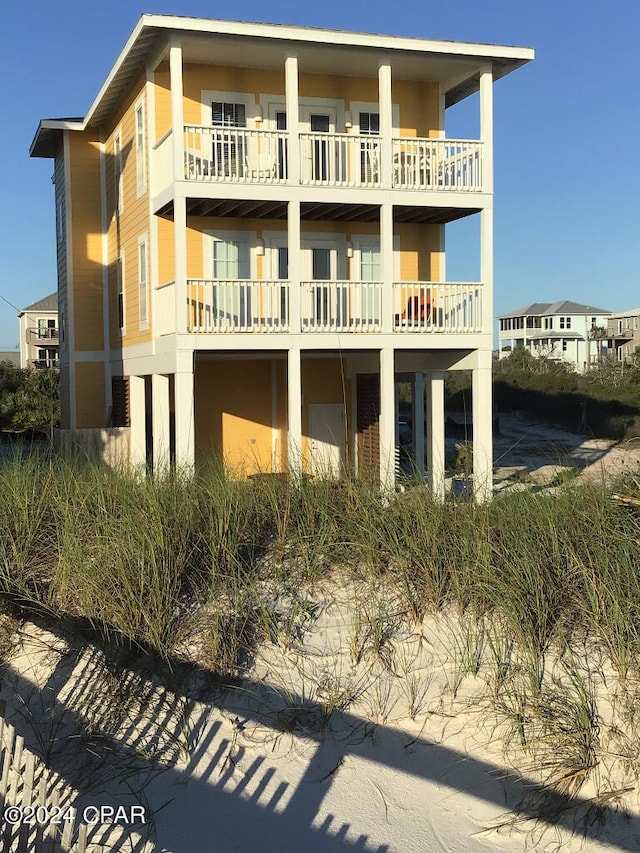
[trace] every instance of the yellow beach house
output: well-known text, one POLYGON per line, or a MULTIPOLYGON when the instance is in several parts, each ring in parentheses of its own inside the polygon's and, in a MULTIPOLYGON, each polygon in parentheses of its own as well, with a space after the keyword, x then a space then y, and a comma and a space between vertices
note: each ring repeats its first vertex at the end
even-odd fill
POLYGON ((142 15, 84 118, 41 120, 30 155, 54 160, 63 427, 71 430, 128 427, 131 463, 193 467, 200 456, 214 456, 240 475, 291 470, 373 473, 384 488, 393 485, 398 424, 395 388, 399 380, 413 383, 415 465, 437 495, 444 490, 444 375, 447 370, 472 370, 474 479, 480 498, 491 490, 492 211, 493 205, 492 93, 494 81, 534 58, 532 49, 182 17, 142 15), (479 281, 449 281, 446 274, 445 225, 468 215, 480 218, 479 281), (446 136, 446 109, 473 95, 480 111, 478 139, 451 139, 446 136))

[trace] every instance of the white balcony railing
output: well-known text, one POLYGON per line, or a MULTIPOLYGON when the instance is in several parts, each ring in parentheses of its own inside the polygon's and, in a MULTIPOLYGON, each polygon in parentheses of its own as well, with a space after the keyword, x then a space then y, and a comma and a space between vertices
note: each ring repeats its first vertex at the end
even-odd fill
POLYGON ((285 183, 288 177, 288 140, 286 132, 257 130, 242 128, 223 128, 189 125, 184 128, 184 149, 185 179, 190 180, 272 184, 285 183))
POLYGON ((363 135, 328 133, 300 133, 300 142, 301 184, 308 185, 366 187, 379 186, 381 177, 380 166, 380 138, 369 135, 363 135))
MULTIPOLYGON (((302 133, 297 137, 300 155, 300 181, 301 185, 348 187, 380 187, 382 179, 382 157, 391 157, 392 188, 401 189, 458 192, 481 192, 483 188, 483 143, 475 140, 454 140, 411 137, 394 138, 387 154, 380 136, 339 133, 302 133)), ((287 132, 241 128, 186 125, 184 129, 184 174, 176 176, 178 180, 228 182, 262 184, 285 184, 289 182, 289 147, 297 138, 287 132)), ((166 187, 174 172, 172 135, 169 130, 154 146, 154 193, 166 187)))
POLYGON ((249 332, 254 333, 287 332, 289 327, 288 281, 241 280, 229 281, 196 280, 190 279, 187 283, 187 331, 199 333, 216 332, 249 332))
POLYGON ((395 188, 446 191, 482 191, 482 143, 478 141, 417 138, 395 138, 392 145, 393 159, 393 183, 395 188))
MULTIPOLYGON (((284 281, 238 280, 221 281, 190 279, 187 283, 186 331, 190 333, 287 333, 290 327, 289 292, 291 283, 284 281)), ((423 333, 475 334, 483 331, 482 299, 483 287, 477 283, 394 282, 391 327, 395 333, 423 333)), ((380 282, 334 281, 307 281, 300 284, 300 328, 303 333, 380 333, 383 329, 382 298, 384 285, 380 282)), ((170 282, 157 288, 156 307, 160 335, 175 332, 175 283, 170 282)))
POLYGON ((301 331, 306 332, 380 332, 382 327, 381 312, 382 282, 332 281, 301 282, 301 331))
POLYGON ((394 307, 393 328, 397 332, 422 333, 426 332, 443 333, 478 333, 483 331, 482 310, 482 284, 469 283, 398 282, 394 284, 394 307))

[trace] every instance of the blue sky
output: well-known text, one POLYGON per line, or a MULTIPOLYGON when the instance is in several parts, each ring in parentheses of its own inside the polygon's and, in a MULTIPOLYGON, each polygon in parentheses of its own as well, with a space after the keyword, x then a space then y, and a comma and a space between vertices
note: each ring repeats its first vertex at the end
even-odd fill
MULTIPOLYGON (((55 289, 55 229, 51 161, 28 159, 28 149, 40 117, 83 116, 142 12, 227 17, 423 37, 528 46, 536 49, 536 60, 495 85, 495 308, 497 314, 533 302, 566 298, 613 310, 640 306, 640 167, 637 44, 640 33, 639 0, 610 0, 606 3, 584 0, 459 0, 453 3, 406 0, 402 5, 376 0, 328 0, 315 4, 246 1, 232 9, 200 0, 156 0, 146 9, 129 0, 72 2, 68 0, 3 3, 0 12, 0 97, 4 112, 0 141, 5 203, 0 210, 0 351, 18 345, 17 313, 2 298, 21 308, 55 289)), ((475 280, 479 276, 478 216, 448 229, 448 280, 475 280)), ((447 136, 477 136, 477 103, 447 111, 447 136)))

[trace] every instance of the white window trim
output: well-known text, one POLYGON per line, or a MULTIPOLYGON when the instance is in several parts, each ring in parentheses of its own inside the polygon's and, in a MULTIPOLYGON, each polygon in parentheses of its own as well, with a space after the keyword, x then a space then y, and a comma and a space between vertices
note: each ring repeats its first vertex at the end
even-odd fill
POLYGON ((120 216, 123 212, 124 206, 124 193, 122 141, 122 129, 120 125, 116 130, 113 137, 114 159, 114 174, 115 184, 114 188, 115 198, 115 212, 116 216, 120 216))
POLYGON ((125 250, 121 248, 116 260, 116 315, 119 320, 118 302, 120 293, 122 293, 122 324, 119 329, 122 338, 126 333, 126 286, 125 263, 125 250))
POLYGON ((204 279, 209 280, 214 280, 213 273, 213 244, 216 240, 224 242, 235 241, 248 243, 249 249, 249 280, 257 280, 257 253, 258 249, 257 240, 257 233, 253 231, 216 229, 214 230, 204 230, 203 235, 203 263, 204 279))
POLYGON ((149 264, 148 237, 146 233, 138 237, 137 246, 137 260, 138 274, 137 278, 138 284, 139 318, 139 329, 142 331, 149 329, 149 308, 150 304, 149 293, 149 264), (142 302, 140 298, 142 292, 141 269, 141 246, 144 246, 145 266, 145 286, 144 288, 145 298, 146 318, 143 319, 142 312, 142 302))
POLYGON ((256 122, 260 120, 261 116, 254 95, 245 93, 215 90, 201 90, 201 122, 203 126, 212 127, 211 104, 214 101, 220 101, 230 103, 241 103, 245 105, 247 124, 247 128, 255 128, 256 122))
POLYGON ((136 157, 136 167, 137 197, 139 198, 145 194, 147 186, 147 159, 146 155, 147 145, 147 124, 145 108, 145 100, 144 95, 136 102, 134 109, 134 126, 136 157), (138 141, 138 112, 141 111, 142 119, 142 146, 140 147, 138 141), (142 173, 142 181, 140 181, 140 170, 142 173))

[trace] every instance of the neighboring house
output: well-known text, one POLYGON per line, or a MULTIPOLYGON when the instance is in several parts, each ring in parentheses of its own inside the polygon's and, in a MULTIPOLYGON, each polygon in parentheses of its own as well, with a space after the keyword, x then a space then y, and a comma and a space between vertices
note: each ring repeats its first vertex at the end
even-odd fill
POLYGON ((61 336, 63 426, 75 429, 130 424, 131 461, 192 466, 198 455, 216 456, 240 474, 291 469, 374 472, 386 488, 393 483, 397 425, 394 382, 410 378, 415 388, 416 459, 425 458, 425 385, 429 484, 441 495, 444 485, 444 370, 470 369, 473 375, 476 484, 484 496, 491 491, 491 410, 493 150, 492 108, 493 82, 534 58, 532 49, 373 35, 302 27, 143 15, 84 118, 41 120, 30 155, 54 159, 61 336), (480 282, 449 283, 445 277, 445 224, 471 214, 481 220, 480 282), (446 109, 477 92, 480 137, 472 141, 446 138, 446 109))
POLYGON ((608 350, 605 331, 611 311, 570 301, 559 301, 552 303, 535 303, 499 316, 499 358, 505 358, 515 347, 524 346, 532 355, 566 362, 579 372, 584 371, 588 365, 597 361, 608 350))
POLYGON ((18 314, 20 334, 20 366, 24 368, 59 368, 59 362, 58 293, 54 292, 21 310, 18 314))
POLYGON ((610 315, 607 320, 607 342, 611 355, 620 361, 629 361, 640 347, 640 308, 610 315))
POLYGON ((16 367, 20 367, 20 352, 17 350, 13 350, 9 351, 0 351, 0 362, 8 362, 16 367))

